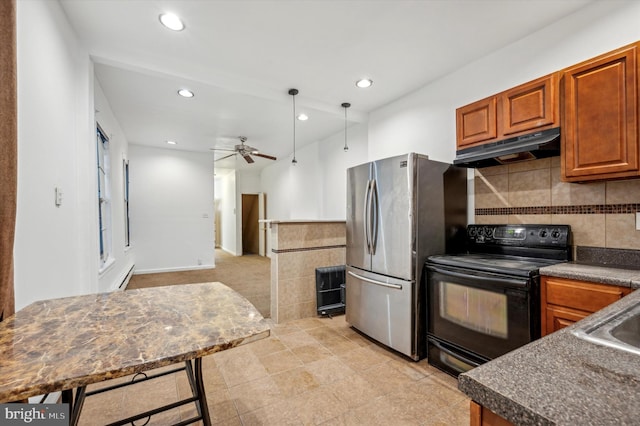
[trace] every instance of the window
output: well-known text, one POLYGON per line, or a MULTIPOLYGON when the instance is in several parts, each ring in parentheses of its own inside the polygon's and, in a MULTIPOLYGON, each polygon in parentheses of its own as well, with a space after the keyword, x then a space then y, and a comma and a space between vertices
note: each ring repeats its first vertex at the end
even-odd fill
POLYGON ((98 205, 99 237, 99 246, 100 260, 99 265, 100 269, 104 268, 111 256, 111 205, 110 201, 111 189, 109 171, 110 171, 109 146, 109 140, 98 124, 97 129, 97 165, 98 183, 97 187, 98 205))
POLYGON ((124 226, 125 236, 124 234, 125 242, 125 248, 130 246, 129 206, 129 164, 128 160, 124 159, 123 162, 123 183, 124 205, 124 226))

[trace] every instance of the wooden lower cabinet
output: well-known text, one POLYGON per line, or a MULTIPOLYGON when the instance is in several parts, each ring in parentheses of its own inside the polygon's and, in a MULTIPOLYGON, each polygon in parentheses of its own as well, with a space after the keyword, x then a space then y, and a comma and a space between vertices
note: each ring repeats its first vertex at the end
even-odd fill
POLYGON ((607 306, 633 291, 631 288, 553 277, 541 276, 541 332, 542 336, 546 335, 570 325, 607 306))
POLYGON ((485 407, 473 401, 470 401, 470 426, 513 426, 513 424, 485 407))

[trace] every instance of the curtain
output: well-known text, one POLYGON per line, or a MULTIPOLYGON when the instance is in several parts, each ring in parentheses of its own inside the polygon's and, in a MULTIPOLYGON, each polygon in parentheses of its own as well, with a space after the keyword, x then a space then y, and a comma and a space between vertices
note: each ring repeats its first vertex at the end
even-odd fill
POLYGON ((13 257, 13 248, 15 233, 17 189, 17 80, 16 72, 17 68, 16 49, 16 0, 0 0, 0 319, 4 319, 13 314, 15 309, 14 288, 13 257))

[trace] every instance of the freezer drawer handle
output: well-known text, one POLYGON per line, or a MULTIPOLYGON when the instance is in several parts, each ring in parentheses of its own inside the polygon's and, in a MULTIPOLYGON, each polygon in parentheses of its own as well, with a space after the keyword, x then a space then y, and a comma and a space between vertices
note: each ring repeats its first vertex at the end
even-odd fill
POLYGON ((402 290, 402 285, 396 284, 392 284, 368 278, 362 276, 354 273, 348 270, 348 274, 361 280, 370 283, 390 288, 402 290))

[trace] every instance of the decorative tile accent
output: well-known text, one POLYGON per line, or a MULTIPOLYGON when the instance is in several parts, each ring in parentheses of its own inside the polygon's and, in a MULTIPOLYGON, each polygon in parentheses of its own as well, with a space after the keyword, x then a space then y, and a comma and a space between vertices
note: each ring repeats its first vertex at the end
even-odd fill
POLYGON ((564 206, 542 206, 520 207, 479 208, 474 209, 477 216, 488 215, 538 215, 561 214, 628 214, 640 211, 640 203, 632 203, 630 204, 604 204, 586 205, 564 206))
POLYGON ((300 252, 304 251, 323 250, 327 249, 344 248, 347 246, 345 245, 331 245, 333 246, 311 247, 301 248, 279 249, 280 250, 272 249, 273 254, 274 253, 281 253, 300 252))

